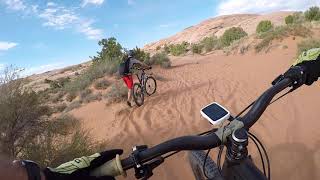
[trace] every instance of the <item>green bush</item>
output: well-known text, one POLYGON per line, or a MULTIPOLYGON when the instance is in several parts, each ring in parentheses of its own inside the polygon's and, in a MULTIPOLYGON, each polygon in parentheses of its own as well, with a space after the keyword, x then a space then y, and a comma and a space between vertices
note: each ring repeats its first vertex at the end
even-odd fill
POLYGON ((183 55, 188 51, 189 43, 187 42, 182 42, 181 44, 177 44, 173 45, 173 44, 169 46, 169 50, 172 55, 174 56, 178 56, 183 55))
POLYGON ((221 36, 220 40, 224 48, 225 47, 230 46, 233 41, 238 40, 248 35, 247 34, 241 27, 233 27, 225 31, 223 35, 221 36))
POLYGON ((133 57, 138 60, 144 62, 149 61, 150 59, 150 53, 147 53, 140 49, 140 48, 137 47, 133 49, 133 57))
POLYGON ((97 81, 94 86, 95 88, 95 89, 99 90, 103 90, 108 88, 110 84, 110 82, 105 79, 103 79, 98 81, 97 81))
POLYGON ((194 55, 195 54, 201 54, 202 52, 203 47, 202 44, 191 44, 191 49, 194 55))
POLYGON ((200 42, 203 46, 203 47, 206 52, 209 52, 215 49, 220 49, 221 45, 220 47, 219 42, 220 42, 219 39, 215 36, 211 37, 206 37, 200 42))
POLYGON ((257 52, 259 52, 270 45, 271 42, 276 39, 281 39, 290 35, 297 36, 305 37, 311 34, 311 31, 307 28, 299 24, 291 24, 293 25, 285 26, 281 26, 277 27, 272 30, 262 34, 258 37, 263 40, 255 46, 256 53, 257 52))
POLYGON ((304 51, 314 48, 320 48, 320 39, 309 39, 302 41, 300 43, 299 42, 297 46, 298 48, 298 55, 302 53, 304 51))
POLYGON ((306 20, 311 21, 316 21, 320 20, 320 11, 319 7, 315 6, 314 7, 310 7, 309 10, 308 10, 304 13, 305 17, 306 20))
POLYGON ((266 20, 264 21, 260 21, 256 28, 256 32, 259 33, 263 33, 269 31, 273 28, 273 26, 271 22, 272 21, 266 20))
POLYGON ((169 58, 166 53, 162 52, 161 53, 157 53, 152 56, 150 60, 150 62, 146 63, 150 65, 152 64, 159 65, 164 68, 167 68, 171 66, 171 62, 169 58))
POLYGON ((122 51, 123 49, 121 45, 117 42, 116 38, 112 37, 107 39, 102 39, 102 40, 98 42, 98 45, 102 47, 101 51, 99 52, 98 52, 97 56, 94 56, 90 58, 95 62, 110 61, 111 61, 114 59, 118 59, 123 57, 123 53, 122 51))
POLYGON ((290 15, 285 18, 285 22, 287 25, 292 24, 294 23, 294 19, 293 15, 290 15))

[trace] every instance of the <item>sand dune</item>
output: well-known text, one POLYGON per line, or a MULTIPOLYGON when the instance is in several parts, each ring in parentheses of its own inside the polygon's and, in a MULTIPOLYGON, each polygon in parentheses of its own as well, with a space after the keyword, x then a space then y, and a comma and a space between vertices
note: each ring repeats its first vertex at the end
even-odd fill
MULTIPOLYGON (((211 127, 208 122, 201 118, 199 111, 203 106, 213 101, 217 101, 222 104, 235 114, 239 112, 269 87, 273 79, 289 67, 296 52, 296 43, 291 39, 286 39, 283 43, 288 45, 288 49, 275 49, 271 53, 258 55, 251 53, 241 56, 222 56, 216 55, 181 57, 174 59, 173 67, 169 70, 155 69, 154 73, 162 77, 163 81, 158 81, 158 89, 156 94, 146 99, 144 107, 128 109, 123 103, 106 107, 104 102, 97 102, 86 105, 72 112, 77 117, 82 120, 84 127, 90 129, 96 140, 108 140, 108 148, 124 148, 127 155, 133 145, 146 144, 152 146, 165 140, 183 135, 195 134, 202 131, 207 130, 211 127)), ((311 87, 303 87, 269 107, 256 125, 251 129, 261 140, 267 148, 271 161, 272 179, 278 180, 283 179, 320 179, 320 151, 320 123, 319 119, 320 113, 320 91, 319 82, 311 87)), ((155 171, 152 179, 158 180, 172 179, 179 180, 194 179, 186 159, 186 153, 181 153, 167 161, 155 171)), ((259 165, 260 163, 255 150, 252 150, 253 156, 259 165)), ((131 172, 129 179, 134 179, 131 172)))

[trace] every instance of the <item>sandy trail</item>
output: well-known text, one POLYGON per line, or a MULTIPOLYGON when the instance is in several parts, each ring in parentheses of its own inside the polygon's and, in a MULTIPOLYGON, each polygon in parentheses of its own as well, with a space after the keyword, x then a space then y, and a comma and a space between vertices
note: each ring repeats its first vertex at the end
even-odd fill
MULTIPOLYGON (((146 99, 144 106, 130 109, 123 104, 106 107, 103 102, 94 102, 72 112, 75 116, 82 119, 85 127, 89 129, 97 140, 108 140, 108 148, 124 148, 127 155, 133 145, 146 144, 150 146, 157 144, 165 140, 179 136, 195 134, 210 128, 208 122, 201 118, 199 111, 203 106, 211 102, 216 101, 222 104, 235 114, 240 111, 259 96, 263 91, 269 87, 273 79, 288 68, 296 52, 295 43, 287 39, 284 43, 290 47, 286 50, 276 49, 270 53, 258 55, 250 54, 239 56, 221 56, 213 55, 176 58, 174 62, 174 67, 168 70, 156 69, 154 73, 163 77, 164 81, 158 81, 158 89, 156 94, 146 99)), ((311 87, 303 87, 269 107, 259 121, 251 130, 257 135, 267 148, 268 153, 271 160, 272 179, 320 179, 320 151, 320 124, 319 120, 320 94, 320 88, 318 84, 311 87)), ((162 166, 155 171, 152 179, 173 179, 177 180, 194 179, 187 161, 186 154, 182 153, 164 162, 162 166)), ((255 160, 257 155, 254 149, 253 154, 255 160)), ((127 179, 135 179, 131 176, 127 179)))

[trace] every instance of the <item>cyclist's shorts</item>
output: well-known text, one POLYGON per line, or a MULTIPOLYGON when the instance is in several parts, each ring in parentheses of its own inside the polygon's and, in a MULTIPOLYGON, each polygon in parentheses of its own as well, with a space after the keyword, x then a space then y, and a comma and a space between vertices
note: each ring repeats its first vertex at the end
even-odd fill
POLYGON ((133 87, 133 79, 132 75, 129 75, 125 76, 122 78, 126 85, 127 85, 128 89, 132 89, 133 87))

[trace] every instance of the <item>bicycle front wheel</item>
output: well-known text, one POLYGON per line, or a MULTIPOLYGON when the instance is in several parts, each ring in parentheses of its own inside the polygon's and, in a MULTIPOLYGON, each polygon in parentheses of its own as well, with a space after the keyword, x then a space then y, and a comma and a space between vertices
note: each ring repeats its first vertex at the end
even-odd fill
POLYGON ((136 83, 134 83, 133 88, 133 98, 137 106, 139 106, 143 105, 144 101, 144 94, 143 89, 141 85, 142 84, 136 83))
POLYGON ((209 157, 207 157, 207 158, 204 169, 203 169, 203 165, 205 160, 205 157, 206 155, 204 151, 192 151, 188 153, 189 157, 189 161, 194 175, 196 180, 205 180, 207 179, 204 174, 203 170, 205 171, 206 171, 206 175, 208 176, 209 180, 223 180, 223 179, 219 172, 218 167, 214 161, 209 157))
POLYGON ((147 77, 146 81, 145 82, 145 90, 146 94, 150 96, 156 92, 157 85, 156 81, 154 77, 147 77))

